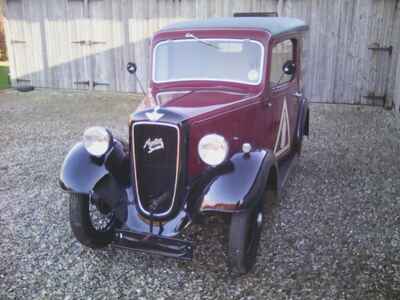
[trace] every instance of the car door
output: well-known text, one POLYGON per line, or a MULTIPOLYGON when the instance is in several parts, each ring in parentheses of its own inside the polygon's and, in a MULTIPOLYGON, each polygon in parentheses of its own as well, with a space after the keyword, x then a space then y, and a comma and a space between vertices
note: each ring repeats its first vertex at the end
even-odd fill
POLYGON ((294 38, 287 38, 279 40, 273 42, 270 54, 269 91, 269 97, 267 105, 273 111, 273 124, 274 130, 273 141, 274 139, 273 148, 274 153, 278 159, 285 157, 290 153, 294 146, 298 112, 299 106, 299 97, 295 95, 299 90, 299 69, 298 67, 299 57, 297 49, 298 41, 294 38), (285 65, 288 61, 292 61, 294 65, 294 70, 292 74, 286 74, 283 70, 285 65))

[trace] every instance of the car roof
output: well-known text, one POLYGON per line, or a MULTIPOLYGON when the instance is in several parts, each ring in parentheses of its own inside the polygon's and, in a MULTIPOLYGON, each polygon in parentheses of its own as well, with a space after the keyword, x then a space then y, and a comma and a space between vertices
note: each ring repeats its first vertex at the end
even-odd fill
POLYGON ((239 28, 248 29, 248 28, 268 31, 273 36, 294 31, 303 31, 308 29, 308 26, 301 20, 295 18, 285 17, 228 17, 226 18, 213 18, 202 20, 185 21, 168 25, 161 30, 163 31, 167 31, 191 29, 228 28, 239 28))

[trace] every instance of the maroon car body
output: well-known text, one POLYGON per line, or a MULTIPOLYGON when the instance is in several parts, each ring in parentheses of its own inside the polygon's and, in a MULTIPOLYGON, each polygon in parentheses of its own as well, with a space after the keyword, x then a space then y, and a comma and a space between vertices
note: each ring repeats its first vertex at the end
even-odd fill
MULTIPOLYGON (((301 92, 301 64, 302 38, 307 26, 300 20, 289 18, 259 18, 242 17, 186 22, 171 25, 156 33, 151 44, 151 76, 148 93, 138 110, 130 116, 128 143, 114 137, 106 155, 94 157, 88 153, 82 143, 74 147, 68 155, 63 165, 60 181, 63 188, 70 192, 86 196, 88 200, 70 200, 94 202, 100 211, 112 212, 116 218, 108 241, 118 246, 188 259, 193 255, 191 243, 172 238, 190 223, 199 221, 210 212, 228 214, 232 216, 230 239, 230 263, 242 273, 248 271, 254 261, 248 262, 248 256, 254 255, 259 241, 254 249, 238 249, 249 245, 238 239, 259 239, 264 202, 272 200, 274 193, 278 195, 283 186, 293 160, 300 153, 303 136, 308 134, 309 108, 301 92), (207 69, 213 69, 201 52, 208 47, 215 48, 203 52, 219 51, 213 64, 218 65, 218 57, 232 61, 226 66, 226 75, 236 67, 235 59, 248 73, 233 79, 207 77, 207 69), (227 146, 225 159, 216 165, 210 164, 199 156, 201 139, 209 135, 213 135, 203 151, 222 151, 217 139, 224 139, 227 146), (173 62, 199 67, 199 78, 184 77, 192 71, 177 68, 176 74, 184 74, 177 80, 171 75, 173 62), (184 48, 193 49, 193 56, 184 52, 184 48), (252 53, 243 58, 246 49, 251 49, 252 53), (245 228, 242 233, 237 227, 243 223, 245 228), (242 257, 240 251, 248 253, 242 257), (164 53, 159 49, 164 45, 164 53)), ((221 67, 217 66, 213 74, 219 75, 221 67)), ((80 236, 72 227, 76 236, 80 236)))

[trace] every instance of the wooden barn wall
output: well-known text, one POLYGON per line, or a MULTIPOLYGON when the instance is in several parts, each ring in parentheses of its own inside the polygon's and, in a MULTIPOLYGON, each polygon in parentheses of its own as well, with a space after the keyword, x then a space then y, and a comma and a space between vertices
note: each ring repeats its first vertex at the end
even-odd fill
POLYGON ((400 112, 400 53, 398 54, 397 67, 397 72, 395 77, 394 94, 394 107, 397 112, 400 112))
POLYGON ((3 18, 0 14, 0 61, 5 60, 6 58, 6 44, 5 37, 4 22, 3 18))
POLYGON ((5 60, 7 59, 6 50, 5 32, 4 25, 3 8, 3 4, 0 0, 0 61, 5 60))
POLYGON ((311 27, 305 38, 303 67, 305 94, 314 101, 345 103, 361 103, 392 106, 394 100, 400 102, 394 91, 398 88, 400 67, 398 62, 400 42, 400 0, 195 0, 8 0, 6 7, 6 27, 13 85, 29 83, 35 86, 58 88, 107 90, 127 92, 139 91, 139 86, 125 70, 127 61, 135 61, 138 65, 138 75, 146 84, 148 77, 150 36, 168 23, 191 19, 203 19, 216 16, 232 16, 234 12, 267 11, 277 11, 280 16, 292 16, 305 20, 311 27))
MULTIPOLYGON (((392 85, 388 88, 392 88, 394 101, 394 107, 397 112, 400 112, 400 50, 396 50, 398 51, 395 51, 394 55, 397 55, 397 68, 396 65, 396 61, 393 62, 393 66, 392 71, 390 76, 394 79, 391 82, 392 85)), ((396 15, 395 20, 395 24, 393 32, 392 36, 396 37, 396 33, 398 37, 397 42, 395 38, 394 41, 395 42, 394 45, 395 49, 400 49, 400 1, 398 1, 397 9, 395 15, 396 15)))

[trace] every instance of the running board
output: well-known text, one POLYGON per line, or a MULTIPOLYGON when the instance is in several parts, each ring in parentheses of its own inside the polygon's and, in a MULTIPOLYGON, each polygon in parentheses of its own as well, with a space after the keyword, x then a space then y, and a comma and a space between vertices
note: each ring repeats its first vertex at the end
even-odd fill
POLYGON ((291 155, 279 162, 279 164, 280 188, 282 189, 286 183, 292 170, 295 165, 296 160, 297 161, 298 156, 297 154, 293 154, 291 155))
POLYGON ((115 238, 113 242, 114 246, 122 248, 159 255, 185 260, 191 260, 193 257, 193 249, 191 241, 182 240, 155 235, 135 232, 131 231, 123 230, 117 230, 115 233, 115 238))

